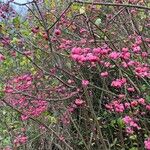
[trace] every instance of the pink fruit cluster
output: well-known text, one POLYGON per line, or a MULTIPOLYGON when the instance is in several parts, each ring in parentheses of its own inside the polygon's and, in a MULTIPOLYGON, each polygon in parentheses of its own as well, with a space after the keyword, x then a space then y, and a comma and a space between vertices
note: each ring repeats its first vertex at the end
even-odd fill
POLYGON ((21 145, 26 143, 28 139, 29 138, 25 135, 19 135, 16 137, 15 138, 13 142, 15 146, 16 144, 17 147, 21 145))
POLYGON ((96 54, 92 53, 90 48, 85 48, 83 49, 79 47, 74 47, 71 52, 71 56, 74 61, 75 59, 75 61, 80 63, 91 62, 98 62, 99 60, 99 58, 96 54))
POLYGON ((8 20, 8 17, 14 17, 15 13, 15 12, 12 7, 11 8, 10 2, 12 2, 12 0, 10 0, 6 3, 2 3, 1 1, 0 6, 0 18, 2 19, 6 19, 7 18, 8 20))
POLYGON ((144 98, 140 98, 131 100, 124 100, 120 98, 121 99, 115 100, 114 100, 108 104, 105 105, 105 107, 109 110, 113 112, 121 113, 125 111, 126 110, 130 110, 131 108, 135 108, 139 106, 144 107, 145 110, 149 110, 149 104, 146 104, 146 102, 144 98))
POLYGON ((6 93, 7 100, 12 106, 18 108, 20 111, 21 109, 21 118, 22 120, 26 120, 30 118, 31 117, 36 117, 40 116, 42 112, 44 112, 47 108, 47 103, 43 98, 35 97, 32 96, 32 92, 31 92, 33 89, 32 83, 33 85, 33 79, 31 75, 27 74, 20 76, 14 78, 10 81, 8 83, 5 88, 4 92, 6 93), (27 92, 27 94, 26 94, 22 92, 27 92))
POLYGON ((26 90, 30 87, 31 87, 32 83, 32 76, 28 74, 24 74, 26 75, 20 75, 22 76, 15 77, 6 84, 4 91, 5 93, 9 93, 22 92, 26 90))
POLYGON ((117 88, 121 88, 126 82, 126 78, 120 78, 122 79, 117 79, 113 81, 112 80, 111 86, 117 88))
POLYGON ((141 128, 136 122, 134 117, 134 119, 129 116, 125 116, 123 119, 124 122, 126 126, 126 132, 129 134, 133 134, 134 132, 134 130, 140 130, 141 128))

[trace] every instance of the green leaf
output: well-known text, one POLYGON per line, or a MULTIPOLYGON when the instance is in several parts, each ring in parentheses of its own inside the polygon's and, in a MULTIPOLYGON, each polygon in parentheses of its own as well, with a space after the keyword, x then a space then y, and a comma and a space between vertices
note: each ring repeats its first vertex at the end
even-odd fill
POLYGON ((141 87, 141 90, 144 91, 145 91, 147 87, 146 86, 144 83, 141 87))
POLYGON ((98 27, 101 23, 102 22, 100 18, 98 18, 95 22, 95 23, 98 27))
POLYGON ((19 28, 20 26, 20 18, 18 16, 13 19, 13 23, 16 28, 19 28))
POLYGON ((131 135, 129 138, 132 140, 136 140, 137 139, 137 135, 131 135))
POLYGON ((10 137, 6 137, 3 141, 4 145, 8 145, 10 142, 10 137))
POLYGON ((81 141, 77 144, 79 145, 83 145, 83 142, 81 141))
POLYGON ((86 7, 82 6, 79 11, 80 11, 80 14, 84 14, 85 12, 85 8, 86 7))
POLYGON ((113 128, 114 127, 116 122, 115 120, 112 120, 110 124, 113 128))
POLYGON ((146 99, 149 103, 150 101, 150 95, 146 95, 146 99))
POLYGON ((133 147, 128 150, 138 150, 138 148, 137 147, 133 147))
POLYGON ((123 118, 119 118, 117 119, 117 123, 122 129, 124 127, 124 123, 122 119, 123 118))

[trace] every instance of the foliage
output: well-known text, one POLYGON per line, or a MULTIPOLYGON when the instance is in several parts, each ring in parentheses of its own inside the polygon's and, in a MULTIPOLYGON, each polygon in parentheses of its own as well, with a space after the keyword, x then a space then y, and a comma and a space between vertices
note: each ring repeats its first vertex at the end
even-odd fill
POLYGON ((56 0, 34 1, 22 4, 10 0, 6 3, 0 2, 0 75, 0 117, 0 149, 7 150, 48 150, 52 149, 67 150, 126 150, 144 150, 142 149, 150 150, 150 123, 149 119, 150 103, 150 64, 149 66, 150 34, 149 1, 129 0, 112 0, 100 2, 92 1, 77 1, 71 2, 67 0, 56 0), (24 17, 16 13, 11 6, 14 3, 19 6, 25 6, 29 9, 27 15, 24 17))

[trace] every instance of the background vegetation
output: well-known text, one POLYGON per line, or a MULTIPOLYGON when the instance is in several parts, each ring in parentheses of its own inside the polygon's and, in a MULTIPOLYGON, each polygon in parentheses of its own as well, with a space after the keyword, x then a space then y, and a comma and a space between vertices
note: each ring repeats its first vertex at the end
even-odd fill
POLYGON ((150 150, 150 121, 149 117, 150 105, 150 51, 150 4, 149 0, 115 0, 91 1, 49 0, 39 1, 35 0, 21 4, 10 0, 5 3, 0 2, 0 108, 0 149, 5 150, 91 150, 150 150), (12 4, 28 8, 27 15, 23 16, 19 14, 13 9, 12 4))

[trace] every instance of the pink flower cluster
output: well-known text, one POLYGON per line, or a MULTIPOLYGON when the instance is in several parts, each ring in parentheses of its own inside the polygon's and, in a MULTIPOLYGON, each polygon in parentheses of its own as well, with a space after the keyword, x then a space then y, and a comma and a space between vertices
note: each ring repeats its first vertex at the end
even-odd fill
POLYGON ((101 72, 100 75, 102 77, 108 77, 108 75, 109 75, 107 71, 103 72, 101 72))
POLYGON ((18 135, 15 139, 14 141, 13 141, 16 146, 19 146, 26 143, 28 139, 28 137, 24 135, 18 135))
MULTIPOLYGON (((72 41, 71 40, 61 39, 61 42, 58 48, 63 50, 68 49, 71 47, 72 43, 72 41)), ((53 38, 53 40, 54 40, 54 39, 53 38)))
POLYGON ((111 86, 117 88, 121 88, 126 82, 127 81, 126 78, 120 78, 122 79, 117 79, 113 81, 112 80, 111 86))
POLYGON ((89 81, 87 80, 82 80, 82 85, 83 87, 87 87, 89 83, 89 81))
POLYGON ((115 100, 116 101, 112 101, 111 103, 105 105, 105 107, 111 111, 120 113, 124 111, 125 109, 124 105, 119 101, 115 100))
MULTIPOLYGON (((0 3, 0 19, 4 19, 10 17, 14 17, 15 12, 11 6, 9 2, 9 1, 6 3, 0 3), (9 15, 8 16, 8 14, 9 14, 9 15)), ((11 1, 12 0, 10 0, 10 1, 11 1)))
POLYGON ((134 119, 129 116, 125 116, 123 119, 124 122, 126 126, 126 132, 129 134, 133 134, 134 133, 134 129, 140 130, 141 128, 135 121, 134 119))
POLYGON ((109 54, 109 58, 113 60, 115 60, 119 58, 120 58, 121 54, 120 52, 114 52, 116 51, 112 52, 109 54))
POLYGON ((6 94, 7 101, 14 107, 15 107, 20 110, 21 110, 22 113, 21 118, 22 120, 26 120, 30 118, 28 117, 36 117, 40 116, 42 112, 44 112, 47 108, 48 104, 47 103, 41 96, 37 96, 37 98, 32 96, 32 92, 31 91, 33 90, 32 81, 33 80, 31 75, 25 74, 26 75, 19 76, 15 78, 14 77, 11 81, 10 80, 6 86, 4 91, 6 94), (26 92, 28 89, 27 96, 22 95, 22 92, 26 92))
POLYGON ((12 79, 14 80, 9 81, 5 88, 4 92, 7 93, 11 93, 21 91, 19 92, 27 90, 31 85, 32 83, 32 76, 28 74, 27 74, 14 78, 12 79))
POLYGON ((142 37, 141 36, 137 36, 136 38, 135 36, 135 41, 133 45, 132 46, 132 51, 135 53, 139 53, 141 51, 141 47, 140 47, 142 43, 142 37))
POLYGON ((86 48, 74 47, 73 49, 72 47, 71 55, 72 59, 76 61, 77 62, 81 63, 90 62, 98 62, 99 60, 99 58, 96 54, 92 53, 90 48, 86 48))
MULTIPOLYGON (((130 60, 127 62, 123 61, 122 64, 122 66, 125 68, 129 68, 127 67, 133 68, 133 70, 135 74, 136 75, 141 78, 146 77, 148 77, 149 79, 150 75, 150 66, 149 65, 145 63, 143 64, 137 61, 130 60)), ((143 54, 145 55, 144 52, 143 54)))
POLYGON ((120 95, 119 99, 120 97, 120 99, 116 100, 114 100, 108 104, 105 105, 105 107, 109 110, 113 112, 121 113, 125 111, 125 110, 131 108, 132 106, 132 108, 136 107, 140 105, 143 106, 148 110, 150 110, 150 108, 148 104, 147 106, 144 98, 140 98, 135 100, 133 100, 130 102, 121 102, 121 100, 123 97, 124 99, 123 95, 120 95))
POLYGON ((112 49, 111 49, 106 45, 104 45, 104 46, 91 49, 90 48, 86 48, 76 47, 72 48, 71 53, 71 55, 72 59, 76 61, 81 63, 88 62, 100 62, 100 58, 110 58, 110 60, 119 60, 117 59, 121 58, 125 60, 129 60, 131 55, 128 48, 123 48, 121 52, 116 51, 112 51, 112 49))
POLYGON ((145 65, 140 65, 136 67, 135 70, 135 74, 140 77, 150 77, 150 67, 149 67, 145 65))
POLYGON ((47 105, 48 105, 46 101, 44 100, 33 100, 29 102, 27 102, 24 104, 21 105, 25 107, 26 105, 26 108, 22 108, 23 115, 22 113, 21 118, 23 121, 24 121, 28 119, 30 118, 28 117, 36 117, 40 116, 43 112, 47 110, 47 105))

